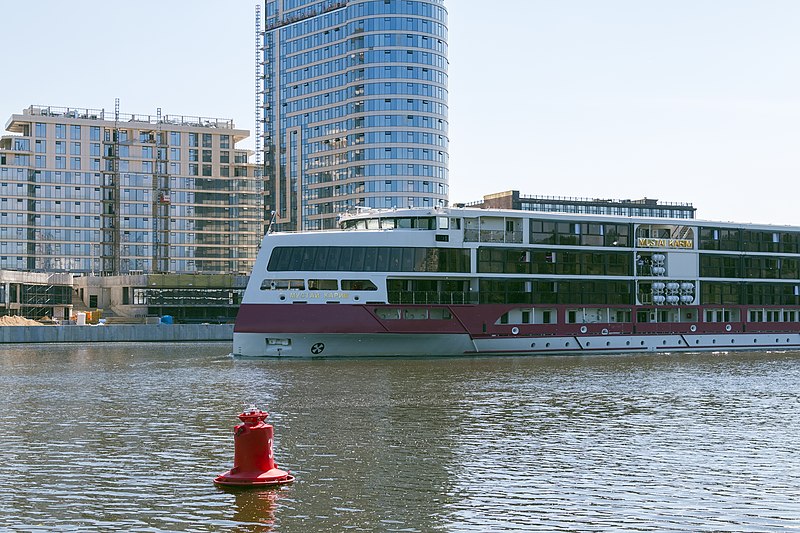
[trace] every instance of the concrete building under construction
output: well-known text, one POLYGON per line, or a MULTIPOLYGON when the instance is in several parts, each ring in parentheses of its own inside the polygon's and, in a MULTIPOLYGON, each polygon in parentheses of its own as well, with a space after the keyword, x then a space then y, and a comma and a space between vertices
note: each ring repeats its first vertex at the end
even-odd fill
POLYGON ((10 118, 5 128, 12 134, 0 137, 0 268, 43 272, 100 273, 108 275, 168 272, 185 273, 247 273, 251 269, 263 229, 262 188, 256 166, 248 162, 248 151, 236 148, 236 143, 249 136, 247 131, 235 129, 232 120, 170 115, 121 115, 118 104, 112 114, 104 110, 32 106, 10 118))
POLYGON ((223 320, 236 314, 238 293, 245 285, 235 282, 236 275, 250 273, 264 228, 263 189, 259 167, 249 161, 250 151, 236 147, 250 132, 235 128, 233 120, 177 115, 122 114, 117 100, 114 110, 32 106, 10 117, 6 125, 7 134, 0 138, 0 270, 8 280, 0 285, 0 315, 69 318, 72 309, 114 306, 119 313, 140 316, 178 310, 187 320, 223 320), (183 287, 176 286, 174 275, 188 276, 183 287))

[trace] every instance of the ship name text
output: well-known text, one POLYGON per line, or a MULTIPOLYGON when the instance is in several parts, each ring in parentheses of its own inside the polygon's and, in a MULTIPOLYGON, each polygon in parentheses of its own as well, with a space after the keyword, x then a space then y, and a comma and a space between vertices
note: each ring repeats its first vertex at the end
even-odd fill
POLYGON ((638 238, 637 243, 638 247, 655 248, 672 248, 693 249, 693 241, 688 239, 675 239, 653 238, 638 238))
POLYGON ((323 298, 328 299, 348 299, 348 293, 344 292, 326 292, 312 291, 310 292, 289 292, 288 296, 293 299, 319 299, 323 298))

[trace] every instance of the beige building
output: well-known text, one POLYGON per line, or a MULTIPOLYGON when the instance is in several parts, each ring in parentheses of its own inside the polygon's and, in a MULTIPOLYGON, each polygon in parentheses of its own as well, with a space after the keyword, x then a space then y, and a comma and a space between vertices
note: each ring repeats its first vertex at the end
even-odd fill
POLYGON ((159 273, 246 274, 251 269, 263 231, 263 188, 255 165, 248 162, 249 151, 235 147, 250 132, 236 128, 231 120, 171 115, 131 115, 113 110, 32 106, 10 117, 5 127, 9 134, 0 138, 0 269, 111 275, 159 273))

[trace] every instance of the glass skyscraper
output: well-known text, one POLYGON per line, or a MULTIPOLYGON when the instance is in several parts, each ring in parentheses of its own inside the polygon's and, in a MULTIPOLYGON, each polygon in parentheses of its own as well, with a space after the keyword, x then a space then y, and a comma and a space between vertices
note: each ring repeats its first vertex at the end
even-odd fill
POLYGON ((443 0, 265 0, 262 29, 260 5, 257 9, 257 153, 263 159, 267 214, 274 210, 277 227, 286 230, 315 230, 335 227, 337 214, 355 207, 381 208, 446 205, 448 197, 447 14, 443 0))

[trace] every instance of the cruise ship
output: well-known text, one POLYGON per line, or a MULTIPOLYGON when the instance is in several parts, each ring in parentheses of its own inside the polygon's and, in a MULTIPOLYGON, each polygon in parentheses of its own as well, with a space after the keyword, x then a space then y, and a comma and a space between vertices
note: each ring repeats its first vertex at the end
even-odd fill
POLYGON ((233 355, 257 357, 329 357, 611 354, 634 352, 765 350, 795 349, 800 346, 800 228, 697 220, 533 212, 463 207, 428 209, 365 210, 341 217, 339 230, 265 234, 236 322, 233 339, 233 355))

